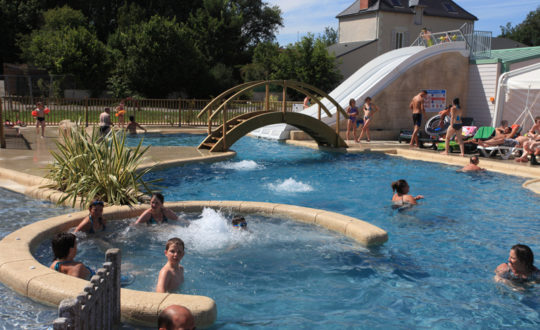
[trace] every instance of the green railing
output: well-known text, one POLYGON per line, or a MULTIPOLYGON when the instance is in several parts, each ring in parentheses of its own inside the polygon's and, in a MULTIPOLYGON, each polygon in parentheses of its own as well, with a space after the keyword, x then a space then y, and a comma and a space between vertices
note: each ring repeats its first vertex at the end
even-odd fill
MULTIPOLYGON (((87 98, 83 99, 55 98, 42 99, 36 98, 11 96, 1 98, 4 120, 9 120, 13 122, 20 121, 31 125, 36 121, 31 112, 36 108, 35 102, 41 101, 50 111, 46 118, 46 123, 54 125, 63 120, 68 119, 75 122, 79 121, 87 126, 99 123, 99 116, 106 106, 111 108, 111 115, 114 125, 119 121, 115 114, 115 109, 122 100, 118 99, 105 99, 87 98)), ((197 119, 198 113, 212 100, 192 99, 124 99, 126 113, 124 122, 128 123, 129 116, 135 116, 136 121, 142 125, 195 126, 208 126, 207 115, 197 119)), ((229 114, 238 115, 263 109, 265 101, 255 101, 237 100, 230 103, 228 110, 229 114)), ((274 101, 269 103, 271 111, 281 111, 282 102, 274 101)), ((299 102, 287 102, 287 111, 292 111, 292 105, 299 102)), ((219 124, 220 120, 215 118, 215 124, 219 124)))

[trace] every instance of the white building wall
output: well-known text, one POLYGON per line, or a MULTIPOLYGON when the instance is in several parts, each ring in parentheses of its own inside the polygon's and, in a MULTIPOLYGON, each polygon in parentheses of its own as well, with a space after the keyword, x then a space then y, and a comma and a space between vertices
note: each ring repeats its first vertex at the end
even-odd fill
POLYGON ((378 14, 374 13, 363 15, 361 19, 357 17, 347 18, 343 18, 339 20, 339 42, 342 43, 362 41, 373 40, 378 39, 377 30, 378 24, 377 19, 377 15, 378 14))
POLYGON ((490 100, 491 97, 495 98, 496 96, 497 82, 499 77, 500 68, 500 63, 495 63, 491 64, 473 64, 469 65, 469 77, 468 94, 466 110, 466 117, 473 117, 475 126, 490 126, 495 115, 495 105, 490 100))

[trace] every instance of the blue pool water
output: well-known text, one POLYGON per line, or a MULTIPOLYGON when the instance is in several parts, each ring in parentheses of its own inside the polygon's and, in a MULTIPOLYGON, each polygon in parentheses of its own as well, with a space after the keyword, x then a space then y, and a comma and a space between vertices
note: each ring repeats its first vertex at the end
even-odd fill
MULTIPOLYGON (((249 327, 264 328, 412 328, 537 328, 540 324, 540 290, 538 285, 518 291, 493 282, 493 269, 506 260, 509 248, 517 242, 527 244, 538 254, 540 250, 540 224, 538 196, 520 187, 524 179, 493 173, 464 174, 456 172, 457 167, 402 159, 381 154, 339 154, 294 147, 271 141, 243 138, 232 147, 239 155, 233 160, 212 164, 193 164, 152 173, 147 179, 165 178, 162 187, 167 200, 243 200, 293 204, 338 212, 368 221, 388 231, 390 241, 379 247, 366 249, 349 240, 326 231, 280 219, 249 218, 251 233, 238 237, 228 231, 224 221, 231 215, 183 215, 193 220, 191 227, 151 228, 147 240, 125 253, 129 271, 151 268, 154 275, 164 262, 162 249, 163 241, 175 234, 186 239, 186 283, 181 292, 208 295, 216 300, 219 312, 216 328, 233 329, 249 327), (402 178, 408 179, 412 193, 426 196, 419 206, 404 212, 392 211, 390 182, 402 178)), ((119 243, 127 237, 143 237, 144 228, 127 228, 125 223, 120 225, 119 243)), ((133 284, 139 288, 153 289, 156 277, 138 274, 143 282, 133 284)))
MULTIPOLYGON (((281 219, 248 216, 250 232, 231 231, 225 222, 232 215, 211 213, 181 215, 192 221, 191 226, 129 227, 131 219, 115 224, 103 239, 123 244, 124 270, 137 275, 133 288, 153 288, 157 271, 165 261, 162 250, 164 241, 175 234, 186 240, 187 251, 183 263, 186 269, 186 282, 181 292, 206 295, 215 299, 219 308, 215 329, 266 328, 295 329, 324 327, 333 329, 354 328, 538 328, 540 323, 540 288, 536 286, 515 290, 492 282, 493 268, 506 260, 510 246, 518 242, 530 245, 538 256, 540 249, 539 197, 520 187, 524 179, 492 173, 469 174, 455 173, 456 167, 408 160, 379 154, 336 154, 294 147, 275 142, 243 138, 232 147, 239 155, 233 160, 212 164, 193 164, 152 173, 148 178, 167 178, 161 184, 167 200, 248 200, 295 204, 338 212, 366 220, 388 231, 390 241, 379 247, 366 249, 349 240, 322 229, 281 219), (413 194, 423 194, 426 198, 419 206, 404 212, 392 211, 389 201, 392 195, 390 183, 400 177, 408 180, 413 194)), ((1 293, 23 305, 23 312, 19 311, 16 327, 44 327, 40 321, 51 316, 51 310, 29 302, 0 286, 1 293)), ((80 259, 94 266, 102 261, 105 244, 82 238, 80 259)), ((37 255, 46 265, 51 261, 45 244, 37 255)), ((144 143, 160 146, 160 140, 147 136, 144 143)), ((4 322, 15 309, 0 309, 4 322)), ((189 143, 198 144, 202 136, 189 143)), ((167 144, 176 138, 167 136, 167 144)))

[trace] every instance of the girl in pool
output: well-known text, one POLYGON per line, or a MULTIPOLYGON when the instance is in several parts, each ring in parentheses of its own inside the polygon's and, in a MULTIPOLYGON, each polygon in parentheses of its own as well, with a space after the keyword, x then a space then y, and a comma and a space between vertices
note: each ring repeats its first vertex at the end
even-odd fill
POLYGON ((534 256, 532 250, 527 245, 517 244, 511 247, 509 255, 508 262, 498 266, 495 271, 496 275, 494 279, 498 282, 503 282, 506 280, 522 282, 535 281, 540 281, 540 270, 533 265, 534 261, 534 256))
POLYGON ((73 233, 57 233, 52 241, 52 247, 55 259, 50 266, 50 268, 62 273, 88 280, 95 273, 81 262, 74 261, 77 251, 77 246, 76 237, 73 233))
POLYGON ((360 142, 365 132, 366 135, 367 141, 368 142, 370 142, 370 126, 374 113, 378 111, 379 110, 377 106, 375 104, 371 103, 372 99, 369 96, 365 98, 365 102, 363 106, 364 114, 364 125, 361 131, 360 136, 356 142, 360 142))
POLYGON ((103 212, 104 202, 98 199, 94 199, 89 205, 89 215, 83 219, 74 231, 75 232, 85 232, 88 234, 92 234, 96 233, 100 231, 104 231, 106 227, 106 222, 102 216, 103 212))
POLYGON ((164 200, 164 196, 160 193, 155 193, 152 197, 150 202, 151 208, 143 212, 134 224, 144 223, 151 224, 159 224, 168 222, 168 220, 178 220, 178 216, 171 210, 163 206, 164 200))
POLYGON ((392 199, 393 204, 397 206, 416 205, 418 200, 424 198, 421 194, 414 197, 408 194, 410 189, 408 184, 403 178, 392 183, 391 186, 394 192, 395 192, 392 199))
POLYGON ((359 114, 358 109, 356 106, 356 100, 352 98, 351 98, 349 102, 349 106, 348 106, 346 111, 348 116, 347 127, 346 136, 346 140, 349 140, 350 132, 351 128, 353 132, 353 136, 354 140, 356 140, 357 132, 356 119, 358 115, 359 114))
POLYGON ((462 119, 462 110, 460 106, 460 102, 459 98, 455 98, 451 107, 450 112, 451 120, 451 124, 446 134, 445 145, 445 150, 443 154, 447 155, 449 148, 449 142, 451 138, 455 135, 460 147, 460 154, 463 158, 464 154, 464 144, 462 134, 462 126, 463 128, 462 119))

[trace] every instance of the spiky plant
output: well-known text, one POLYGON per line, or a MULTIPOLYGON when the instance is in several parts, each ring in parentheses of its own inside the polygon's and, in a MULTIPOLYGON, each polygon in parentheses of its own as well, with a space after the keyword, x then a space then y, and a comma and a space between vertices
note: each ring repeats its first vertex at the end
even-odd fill
POLYGON ((132 205, 138 203, 143 195, 142 189, 150 193, 149 185, 154 181, 145 182, 142 177, 152 169, 150 168, 137 170, 148 147, 142 148, 142 141, 134 148, 125 147, 126 135, 124 131, 119 137, 113 132, 103 138, 97 129, 93 129, 90 135, 84 128, 75 128, 63 133, 57 143, 58 152, 51 152, 55 160, 49 167, 49 173, 45 176, 56 183, 46 186, 61 191, 65 193, 58 203, 70 201, 74 207, 78 197, 82 206, 94 198, 99 198, 109 204, 116 205, 132 205))

